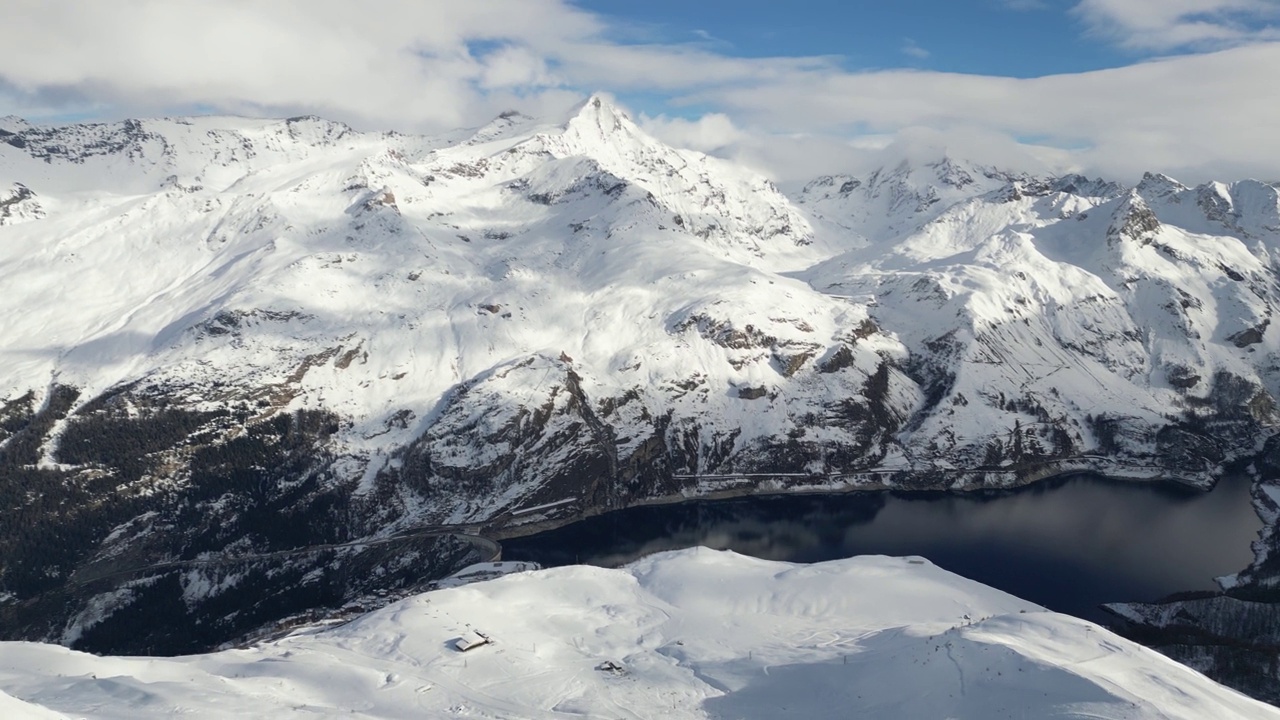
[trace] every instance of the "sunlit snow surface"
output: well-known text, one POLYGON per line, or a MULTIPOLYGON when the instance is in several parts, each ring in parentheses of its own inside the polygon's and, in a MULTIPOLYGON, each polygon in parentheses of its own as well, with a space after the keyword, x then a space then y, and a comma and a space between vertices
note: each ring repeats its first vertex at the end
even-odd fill
POLYGON ((771 562, 703 548, 656 555, 619 570, 577 566, 507 576, 502 579, 415 596, 336 628, 304 632, 256 648, 177 658, 99 658, 52 645, 0 643, 0 710, 6 718, 86 717, 131 719, 186 714, 203 717, 339 716, 405 718, 825 718, 1187 718, 1280 718, 1280 711, 1243 697, 1170 660, 1083 621, 1051 612, 913 558, 861 557, 812 565, 771 562), (452 643, 471 628, 484 631, 495 642, 463 654, 452 643))

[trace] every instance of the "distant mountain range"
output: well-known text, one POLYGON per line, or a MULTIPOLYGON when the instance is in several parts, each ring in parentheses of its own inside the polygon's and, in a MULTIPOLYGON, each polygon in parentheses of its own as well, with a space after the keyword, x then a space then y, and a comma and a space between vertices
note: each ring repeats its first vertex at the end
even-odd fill
MULTIPOLYGON (((0 508, 0 624, 7 636, 49 639, 95 650, 204 649, 282 615, 416 582, 472 553, 464 539, 422 538, 410 553, 352 546, 231 566, 165 563, 251 556, 456 525, 497 537, 654 499, 804 490, 1004 488, 1081 470, 1140 480, 1165 478, 1203 487, 1264 457, 1280 412, 1280 335, 1270 327, 1280 299, 1280 188, 1254 179, 1189 187, 1152 173, 1134 187, 1079 176, 1033 177, 950 156, 813 181, 792 198, 744 167, 658 142, 605 100, 595 96, 564 118, 538 119, 507 112, 483 128, 436 137, 365 133, 311 116, 278 121, 201 117, 42 127, 0 118, 0 508), (157 626, 156 615, 189 620, 189 632, 157 626)), ((1272 577, 1273 523, 1241 588, 1272 577)), ((1255 493, 1264 511, 1272 497, 1261 480, 1255 493)))

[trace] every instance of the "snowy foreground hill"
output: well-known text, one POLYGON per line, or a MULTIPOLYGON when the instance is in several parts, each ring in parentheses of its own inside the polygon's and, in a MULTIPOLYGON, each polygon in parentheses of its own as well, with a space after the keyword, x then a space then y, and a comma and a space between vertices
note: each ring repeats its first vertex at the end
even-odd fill
POLYGON ((1280 718, 1280 711, 1222 687, 1183 666, 1084 621, 1050 612, 917 559, 870 556, 811 565, 793 565, 702 549, 655 555, 618 571, 578 566, 530 573, 412 597, 339 627, 306 632, 247 649, 175 658, 98 657, 44 644, 0 643, 0 707, 8 718, 82 717, 134 719, 178 715, 275 718, 295 715, 385 718, 839 718, 992 720, 1006 718, 1214 720, 1280 718), (462 654, 451 643, 473 629, 487 632, 493 643, 462 654))
MULTIPOLYGON (((1280 333, 1270 328, 1279 299, 1280 190, 1254 179, 1189 187, 1153 173, 1132 187, 1086 177, 1032 177, 950 157, 893 164, 867 175, 818 178, 791 198, 748 169, 655 141, 606 100, 593 98, 561 119, 535 119, 508 112, 484 127, 434 138, 362 132, 322 119, 179 118, 46 127, 0 118, 0 553, 0 633, 113 653, 200 652, 291 614, 411 587, 476 557, 475 541, 447 531, 498 538, 649 500, 808 490, 1005 488, 1080 470, 1139 480, 1166 478, 1205 488, 1223 471, 1280 456, 1272 437, 1280 388, 1280 333)), ((1274 603, 1278 533, 1269 532, 1236 592, 1252 588, 1251 602, 1274 603)), ((1254 496, 1273 521, 1273 495, 1261 480, 1254 496)), ((1132 618, 1181 615, 1134 610, 1132 618)))

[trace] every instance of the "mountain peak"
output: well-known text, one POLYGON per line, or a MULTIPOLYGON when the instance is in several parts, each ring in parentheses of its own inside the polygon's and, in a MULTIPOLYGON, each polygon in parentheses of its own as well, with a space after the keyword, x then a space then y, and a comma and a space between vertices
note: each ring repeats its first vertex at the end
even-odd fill
POLYGON ((1096 179, 1077 173, 1071 173, 1057 177, 1051 181, 1051 187, 1056 191, 1086 197, 1112 198, 1123 193, 1124 189, 1121 185, 1100 177, 1096 179))
POLYGON ((1113 215, 1111 224, 1108 230, 1108 236, 1112 238, 1126 237, 1132 239, 1141 239, 1154 233, 1160 229, 1161 224, 1141 193, 1139 188, 1135 188, 1120 201, 1113 215))
POLYGON ((639 131, 624 111, 619 108, 608 96, 597 93, 590 96, 586 101, 575 107, 565 125, 566 130, 573 130, 603 138, 607 138, 620 131, 639 131))
POLYGON ((576 116, 588 113, 608 113, 625 115, 617 105, 612 96, 606 93, 597 92, 592 94, 585 100, 576 106, 573 114, 576 116))
POLYGON ((495 119, 495 121, 501 121, 509 123, 514 123, 521 122, 532 118, 529 116, 515 109, 510 109, 500 113, 495 119))
POLYGON ((536 119, 513 108, 502 112, 487 124, 475 131, 472 137, 466 143, 475 144, 492 141, 506 136, 536 120, 536 119))
POLYGON ((935 162, 929 163, 929 167, 935 170, 939 182, 945 185, 957 188, 962 188, 976 182, 972 172, 972 168, 967 168, 965 163, 956 160, 948 153, 944 153, 943 157, 935 162))
POLYGON ((573 109, 566 120, 561 123, 556 142, 562 145, 561 152, 591 156, 601 161, 607 167, 614 167, 613 162, 604 158, 612 158, 627 165, 633 164, 636 153, 644 155, 665 155, 675 151, 647 134, 633 122, 621 108, 617 107, 608 95, 594 94, 573 109))
POLYGON ((1138 194, 1147 201, 1168 196, 1189 189, 1184 184, 1164 174, 1147 172, 1135 188, 1138 194))
POLYGON ((0 130, 10 134, 21 132, 29 129, 33 126, 24 119, 14 115, 7 115, 0 118, 0 130))

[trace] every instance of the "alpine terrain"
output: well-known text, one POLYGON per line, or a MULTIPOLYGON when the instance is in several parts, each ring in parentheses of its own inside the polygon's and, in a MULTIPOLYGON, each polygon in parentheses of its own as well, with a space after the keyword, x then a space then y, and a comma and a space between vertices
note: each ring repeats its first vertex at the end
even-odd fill
MULTIPOLYGON (((1188 187, 1157 173, 1132 186, 1078 176, 1035 177, 949 156, 889 165, 867 175, 820 177, 790 196, 744 167, 655 141, 605 98, 594 97, 565 117, 544 120, 507 112, 483 128, 436 137, 364 132, 311 116, 275 121, 208 116, 44 127, 0 119, 0 630, 5 636, 110 653, 203 652, 284 618, 414 588, 494 551, 491 540, 646 501, 800 491, 1001 489, 1080 471, 1139 481, 1170 479, 1207 490, 1226 471, 1261 470, 1254 498, 1270 524, 1253 565, 1220 594, 1165 606, 1118 606, 1128 632, 1251 692, 1275 695, 1278 651, 1280 446, 1271 440, 1280 412, 1280 334, 1272 328, 1280 294, 1280 186, 1250 179, 1188 187)), ((1012 620, 950 631, 949 647, 979 654, 1012 620)), ((1046 644, 1085 632, 1064 619, 1026 619, 1046 644)), ((946 665, 918 636, 885 639, 946 665)), ((675 658, 711 648, 665 646, 649 659, 675 658)), ((990 669, 1023 667, 1004 648, 990 669)), ((63 651, 29 649, 33 659, 69 656, 63 651)), ((606 572, 610 593, 630 586, 606 572)))
POLYGON ((888 720, 1025 718, 1075 720, 1274 720, 1280 711, 1215 684, 1196 672, 1094 625, 1044 609, 942 570, 918 558, 863 557, 800 566, 699 549, 656 555, 620 570, 566 567, 413 596, 339 627, 310 629, 250 648, 176 658, 98 657, 47 644, 0 644, 0 708, 11 718, 101 717, 127 720, 178 715, 278 718, 283 716, 409 718, 612 718, 741 719, 870 717, 888 720), (464 639, 477 644, 462 652, 456 644, 464 639))

